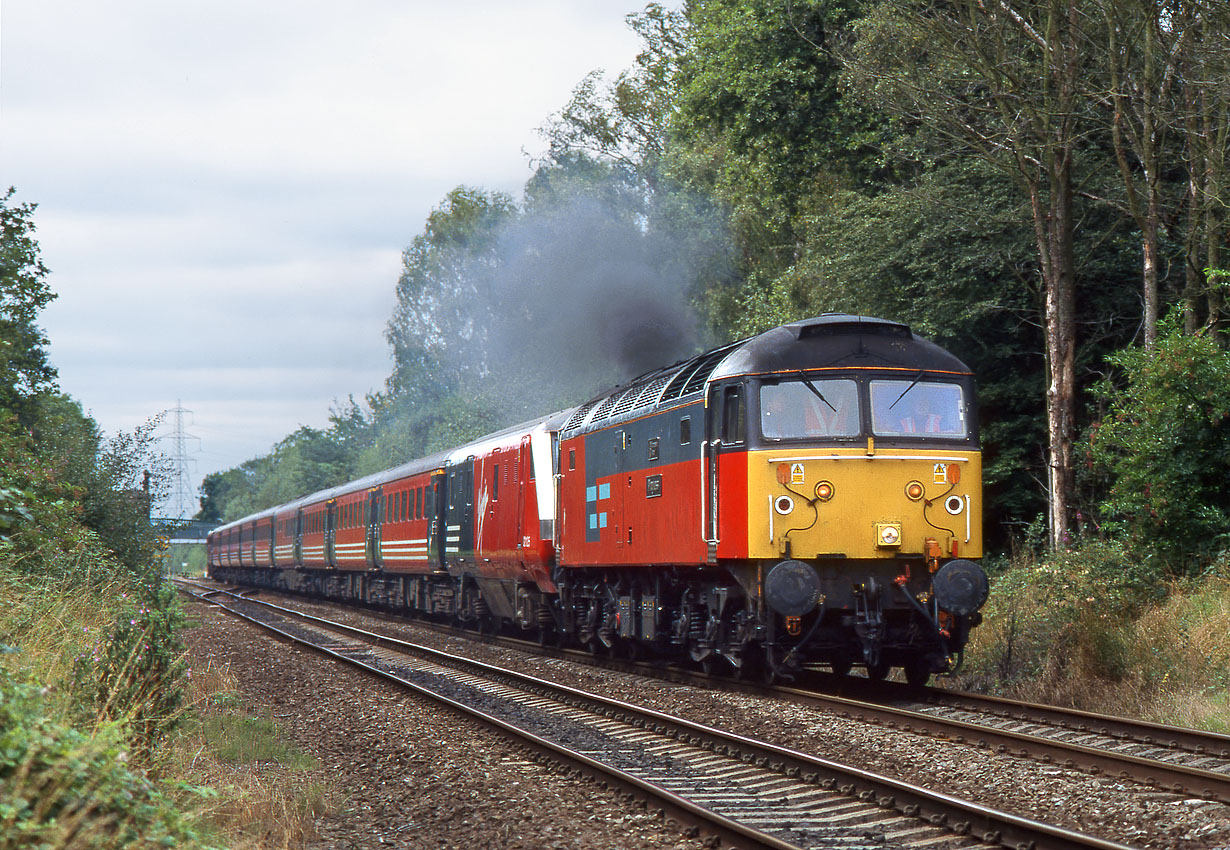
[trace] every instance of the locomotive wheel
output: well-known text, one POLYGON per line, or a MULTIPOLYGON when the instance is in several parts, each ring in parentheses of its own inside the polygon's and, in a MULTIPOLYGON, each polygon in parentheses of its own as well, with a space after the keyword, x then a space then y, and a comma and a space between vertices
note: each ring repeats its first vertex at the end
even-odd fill
POLYGON ((915 657, 905 665, 904 670, 906 681, 909 686, 921 688, 927 684, 930 678, 931 674, 930 666, 924 657, 915 657))
POLYGON ((777 670, 779 662, 785 657, 785 652, 772 646, 763 648, 763 661, 759 669, 759 681, 765 685, 774 685, 781 677, 777 670))
POLYGON ((866 670, 868 679, 878 682, 885 679, 890 669, 890 665, 882 660, 874 664, 868 664, 866 670))
POLYGON ((742 649, 741 656, 741 664, 734 670, 733 675, 736 680, 743 681, 754 681, 760 678, 763 665, 763 657, 759 647, 749 644, 742 649))
POLYGON ((831 662, 831 671, 834 676, 845 677, 849 674, 853 665, 851 658, 846 657, 835 660, 831 662))

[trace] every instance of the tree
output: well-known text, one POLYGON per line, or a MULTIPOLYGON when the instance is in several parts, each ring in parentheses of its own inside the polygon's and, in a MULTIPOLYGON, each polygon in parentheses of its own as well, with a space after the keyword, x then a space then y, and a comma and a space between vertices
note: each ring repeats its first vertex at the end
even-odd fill
POLYGON ((886 0, 859 27, 859 38, 847 55, 850 78, 864 96, 935 133, 941 141, 978 156, 1015 179, 1029 200, 1042 290, 1047 368, 1047 404, 1050 538, 1053 546, 1067 545, 1071 530, 1070 506, 1075 482, 1072 449, 1076 425, 1076 325, 1077 271, 1074 251, 1077 160, 1091 126, 1080 82, 1089 71, 1091 20, 1088 5, 1070 0, 1016 3, 1005 0, 886 0))
POLYGON ((575 89, 568 103, 540 131, 549 144, 548 159, 558 162, 585 160, 607 163, 643 181, 649 192, 656 190, 662 177, 661 162, 668 141, 669 123, 674 112, 679 61, 685 53, 687 42, 687 22, 683 12, 667 10, 657 3, 650 3, 643 12, 627 16, 628 25, 642 38, 642 48, 636 58, 634 68, 619 73, 613 83, 606 86, 603 71, 596 70, 587 75, 575 89))
POLYGON ((743 273, 764 287, 799 257, 799 219, 823 205, 835 188, 860 186, 875 178, 877 154, 867 142, 880 139, 882 127, 875 113, 843 98, 839 85, 840 66, 829 48, 861 10, 863 3, 828 0, 706 0, 688 5, 687 51, 679 61, 678 93, 671 122, 670 172, 689 188, 710 193, 730 209, 730 227, 743 255, 743 273))
POLYGON ((48 361, 45 348, 49 341, 35 323, 39 312, 55 297, 46 281, 48 270, 41 261, 33 219, 36 204, 14 202, 15 189, 11 188, 0 198, 0 410, 14 411, 24 420, 29 420, 31 400, 40 393, 54 388, 56 372, 48 361))
POLYGON ((1206 313, 1205 324, 1214 329, 1222 328, 1226 305, 1224 276, 1220 281, 1202 270, 1220 268, 1224 262, 1223 248, 1230 233, 1230 218, 1226 194, 1230 186, 1230 6, 1211 0, 1189 32, 1193 43, 1181 84, 1185 158, 1189 181, 1187 212, 1186 253, 1184 298, 1187 306, 1186 328, 1191 333, 1200 323, 1200 313, 1206 313))
POLYGON ((1230 385, 1230 354, 1208 333, 1184 334, 1178 310, 1160 324, 1161 332, 1153 349, 1128 348, 1110 359, 1123 373, 1122 386, 1103 385, 1102 391, 1108 407, 1106 415, 1089 430, 1090 458, 1110 476, 1110 488, 1100 507, 1111 528, 1123 531, 1141 552, 1160 550, 1172 564, 1196 573, 1213 557, 1230 549, 1230 513, 1225 498, 1225 483, 1230 476, 1230 399, 1224 389, 1230 385))
POLYGON ((454 188, 429 216, 424 230, 403 253, 403 268, 396 287, 397 304, 385 332, 393 351, 394 370, 387 382, 388 392, 429 400, 454 391, 467 372, 483 369, 482 343, 490 317, 476 315, 473 305, 484 275, 496 262, 496 242, 501 225, 515 216, 516 207, 509 195, 465 187, 454 188))
MULTIPOLYGON (((1214 198, 1224 177, 1226 128, 1209 122, 1219 107, 1225 116, 1224 72, 1230 71, 1225 34, 1230 25, 1230 5, 1203 0, 1096 0, 1095 6, 1103 21, 1104 40, 1091 39, 1100 47, 1105 80, 1088 82, 1090 97, 1106 102, 1109 113, 1106 120, 1125 194, 1125 207, 1141 233, 1143 337, 1146 348, 1154 343, 1161 304, 1160 282, 1161 242, 1167 219, 1178 221, 1181 206, 1178 195, 1188 193, 1186 253, 1199 255, 1200 233, 1212 227, 1215 235, 1221 228, 1207 217, 1220 206, 1214 198), (1171 141, 1182 138, 1189 153, 1191 175, 1185 182, 1169 176, 1180 172, 1182 160, 1171 141), (1222 78, 1207 73, 1220 67, 1222 78)), ((1201 265, 1194 256, 1185 265, 1190 279, 1201 265)), ((1210 247, 1215 257, 1220 243, 1216 235, 1210 247)))

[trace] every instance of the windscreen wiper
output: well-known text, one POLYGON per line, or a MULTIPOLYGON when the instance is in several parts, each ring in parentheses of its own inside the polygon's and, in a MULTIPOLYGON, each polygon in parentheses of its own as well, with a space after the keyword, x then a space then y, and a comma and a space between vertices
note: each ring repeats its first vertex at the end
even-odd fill
POLYGON ((837 410, 814 385, 810 380, 804 379, 802 382, 814 395, 836 413, 837 410))
POLYGON ((924 371, 920 370, 919 374, 914 380, 897 398, 889 407, 890 410, 894 408, 902 399, 907 394, 919 383, 924 376, 924 371))

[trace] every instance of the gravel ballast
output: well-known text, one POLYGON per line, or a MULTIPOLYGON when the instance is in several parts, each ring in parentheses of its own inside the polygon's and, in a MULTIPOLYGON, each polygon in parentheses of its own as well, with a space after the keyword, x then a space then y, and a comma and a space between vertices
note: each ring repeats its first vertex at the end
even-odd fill
MULTIPOLYGON (((296 600, 290 605, 378 632, 390 634, 611 697, 649 706, 664 712, 932 788, 1013 813, 1135 846, 1189 850, 1224 850, 1230 847, 1230 806, 1154 791, 1138 784, 892 730, 781 701, 630 676, 564 660, 545 658, 430 632, 410 624, 393 624, 357 611, 339 612, 339 608, 296 600)), ((507 847, 689 847, 702 845, 661 829, 651 834, 635 831, 653 825, 654 819, 594 785, 564 778, 534 764, 535 778, 519 780, 539 786, 538 773, 559 783, 561 811, 572 812, 585 825, 591 815, 615 831, 575 837, 582 843, 553 843, 549 832, 522 844, 497 843, 507 847), (567 805, 571 789, 583 803, 576 810, 567 805)), ((418 715, 432 716, 432 741, 459 740, 461 765, 487 746, 470 755, 466 743, 490 738, 502 758, 518 758, 511 746, 438 709, 430 709, 399 694, 397 698, 418 715), (464 736, 449 730, 465 727, 464 736)), ((524 802, 502 805, 506 817, 547 811, 530 792, 524 802)), ((259 668, 255 671, 262 700, 273 699, 298 676, 287 675, 283 681, 259 680, 259 668)), ((276 655, 290 656, 293 651, 242 630, 236 623, 224 629, 246 643, 263 642, 276 648, 276 655)), ((300 656, 290 669, 310 666, 302 675, 326 680, 324 660, 300 656)), ((369 700, 356 694, 390 692, 388 685, 361 687, 358 673, 343 671, 355 689, 350 702, 369 700)), ((423 805, 424 796, 447 788, 419 788, 418 803, 423 805)), ((370 722, 371 714, 359 713, 352 720, 361 727, 370 722)), ((335 693, 330 699, 345 703, 346 693, 335 693)), ((221 615, 214 613, 208 623, 222 624, 221 615)), ((433 753, 444 765, 448 755, 433 753)))
POLYGON ((201 624, 185 632, 191 667, 228 667, 248 713, 276 716, 282 732, 294 745, 318 759, 325 780, 343 803, 321 817, 306 847, 324 849, 391 847, 413 850, 511 848, 526 850, 576 850, 581 847, 644 850, 699 850, 707 845, 703 838, 686 838, 678 827, 592 782, 563 775, 557 768, 537 764, 505 739, 452 712, 354 670, 277 641, 213 607, 193 601, 185 604, 201 624))

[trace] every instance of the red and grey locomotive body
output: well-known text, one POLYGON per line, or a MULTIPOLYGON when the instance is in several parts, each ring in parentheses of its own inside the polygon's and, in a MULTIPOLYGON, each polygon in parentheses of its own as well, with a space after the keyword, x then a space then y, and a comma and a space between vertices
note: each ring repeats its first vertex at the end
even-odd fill
POLYGON ((981 474, 973 380, 965 364, 900 324, 862 317, 828 315, 782 327, 641 377, 586 404, 224 526, 210 536, 210 567, 217 578, 295 589, 457 619, 487 628, 509 625, 595 649, 684 657, 718 670, 784 675, 804 664, 824 664, 841 673, 858 664, 875 678, 900 665, 912 682, 949 669, 959 657, 987 593, 986 577, 973 560, 981 556, 981 474))

